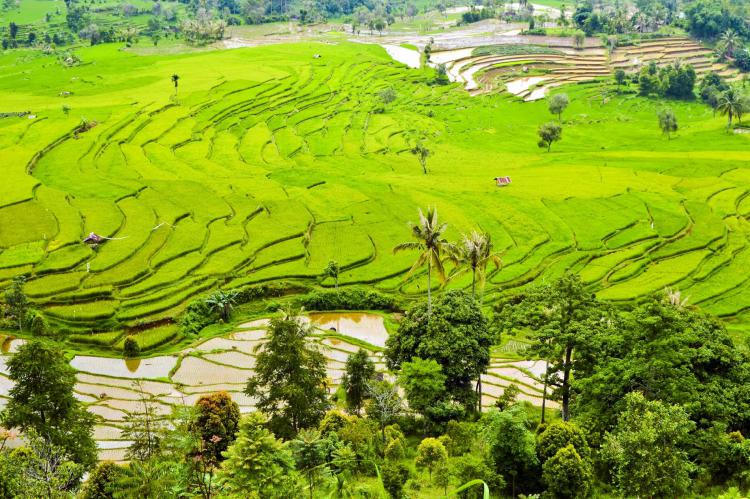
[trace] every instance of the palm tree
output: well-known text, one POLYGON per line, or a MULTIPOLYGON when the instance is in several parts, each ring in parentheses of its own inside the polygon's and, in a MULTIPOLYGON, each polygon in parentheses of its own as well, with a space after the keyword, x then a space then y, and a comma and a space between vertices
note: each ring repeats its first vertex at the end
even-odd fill
POLYGON ((718 51, 721 58, 728 56, 733 58, 733 53, 735 49, 740 42, 738 35, 732 28, 728 29, 721 35, 719 43, 717 46, 718 51))
POLYGON ((719 100, 717 108, 722 115, 728 115, 727 129, 731 128, 733 116, 737 116, 740 121, 746 104, 745 99, 740 90, 735 87, 731 87, 723 92, 719 98, 719 100))
POLYGON ((455 273, 454 276, 460 275, 470 270, 472 273, 472 297, 475 297, 476 282, 478 281, 481 289, 484 289, 486 277, 486 268, 489 262, 494 263, 496 269, 500 268, 502 262, 499 256, 492 252, 492 247, 491 236, 487 233, 479 233, 475 231, 468 235, 464 235, 456 255, 456 263, 463 267, 455 273))
POLYGON ((419 208, 419 224, 412 224, 412 234, 416 241, 402 243, 393 248, 394 253, 405 250, 419 250, 420 254, 417 260, 408 272, 407 277, 411 275, 423 265, 427 264, 428 318, 431 314, 431 275, 433 266, 442 282, 446 280, 442 257, 444 253, 451 255, 454 251, 454 246, 442 237, 448 225, 438 223, 438 214, 436 208, 428 208, 426 216, 419 208))

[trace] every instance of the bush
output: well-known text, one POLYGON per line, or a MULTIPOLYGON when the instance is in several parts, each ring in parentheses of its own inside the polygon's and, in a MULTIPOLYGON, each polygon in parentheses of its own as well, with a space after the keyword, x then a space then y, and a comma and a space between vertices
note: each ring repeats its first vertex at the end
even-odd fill
POLYGON ((123 474, 123 468, 111 461, 103 461, 92 471, 82 488, 79 497, 82 499, 110 499, 114 497, 113 493, 116 489, 116 482, 123 474))
POLYGON ((383 485, 389 496, 393 499, 401 499, 403 496, 403 489, 405 484, 409 478, 410 472, 408 468, 403 464, 399 462, 387 461, 382 467, 380 471, 383 485))
POLYGON ((133 337, 129 336, 124 340, 123 351, 125 358, 132 358, 137 357, 140 353, 140 347, 136 340, 133 337))
POLYGON ((304 296, 299 299, 299 305, 303 307, 307 310, 325 311, 330 310, 377 310, 396 311, 398 308, 394 299, 374 291, 355 289, 347 289, 349 290, 328 291, 314 292, 304 296))
POLYGON ((49 332, 49 326, 44 316, 39 313, 35 313, 32 318, 30 322, 30 327, 31 333, 35 336, 46 336, 49 332))

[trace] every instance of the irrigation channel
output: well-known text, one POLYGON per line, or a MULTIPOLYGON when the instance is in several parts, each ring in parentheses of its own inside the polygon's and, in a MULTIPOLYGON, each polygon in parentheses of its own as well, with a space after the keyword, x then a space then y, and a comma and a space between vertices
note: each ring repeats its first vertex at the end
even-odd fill
MULTIPOLYGON (((252 374, 255 363, 255 349, 264 342, 269 318, 263 318, 242 324, 229 334, 202 340, 176 354, 129 360, 125 359, 78 355, 72 358, 71 365, 78 371, 75 395, 94 414, 100 417, 95 433, 101 459, 123 461, 130 442, 121 438, 123 422, 127 414, 142 410, 143 397, 154 399, 153 406, 159 415, 167 416, 175 405, 193 405, 203 394, 226 390, 239 405, 243 413, 254 410, 254 401, 243 393, 246 381, 252 374)), ((383 352, 388 335, 383 316, 374 313, 312 313, 302 319, 315 327, 313 339, 326 357, 330 391, 334 392, 339 387, 348 355, 361 348, 367 351, 379 371, 386 371, 383 352)), ((518 398, 540 405, 542 386, 539 379, 544 367, 541 361, 521 360, 523 344, 510 342, 505 348, 493 351, 490 369, 483 377, 483 405, 488 408, 511 382, 522 390, 518 398)), ((0 339, 0 406, 4 405, 13 384, 8 377, 7 361, 25 341, 6 336, 0 339)))

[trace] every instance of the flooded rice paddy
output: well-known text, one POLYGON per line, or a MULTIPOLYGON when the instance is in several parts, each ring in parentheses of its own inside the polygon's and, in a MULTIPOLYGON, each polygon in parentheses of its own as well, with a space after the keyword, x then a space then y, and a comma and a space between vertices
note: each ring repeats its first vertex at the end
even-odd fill
MULTIPOLYGON (((77 371, 76 397, 88 406, 89 410, 101 418, 94 432, 102 459, 123 461, 129 442, 122 439, 122 426, 129 412, 143 411, 143 398, 156 400, 154 408, 158 414, 167 416, 175 405, 192 405, 203 395, 218 391, 227 391, 245 413, 253 410, 254 400, 242 393, 255 365, 256 347, 263 344, 269 319, 260 319, 239 325, 237 330, 222 336, 198 341, 177 354, 141 359, 125 359, 77 355, 70 362, 77 371)), ((375 314, 353 312, 349 313, 311 313, 308 321, 315 329, 314 341, 327 360, 328 381, 332 392, 340 384, 348 356, 363 347, 380 370, 386 370, 383 352, 388 335, 383 316, 375 314)), ((545 369, 541 361, 523 361, 493 358, 489 372, 483 376, 483 406, 490 407, 510 383, 516 383, 521 390, 520 399, 540 405, 542 388, 539 377, 545 369)), ((23 344, 23 340, 0 336, 0 407, 4 405, 13 383, 7 378, 6 360, 23 344)))

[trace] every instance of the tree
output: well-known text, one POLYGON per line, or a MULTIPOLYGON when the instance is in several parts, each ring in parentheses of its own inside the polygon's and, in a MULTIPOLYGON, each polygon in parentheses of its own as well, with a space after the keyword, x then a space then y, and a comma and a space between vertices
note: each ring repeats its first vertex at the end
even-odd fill
POLYGON ((585 39, 586 35, 583 31, 579 30, 576 30, 573 35, 575 46, 578 50, 582 49, 585 43, 585 39))
POLYGON ((403 408, 403 402, 399 394, 396 386, 386 381, 378 381, 368 384, 368 395, 370 399, 367 408, 367 415, 379 422, 383 444, 385 444, 386 440, 385 428, 392 420, 396 416, 402 412, 403 408))
POLYGON ((162 497, 163 492, 171 489, 177 485, 177 475, 175 471, 175 462, 155 458, 144 461, 131 461, 121 474, 117 477, 114 495, 115 499, 129 499, 133 497, 154 498, 162 497))
POLYGON ((546 147, 548 153, 550 151, 552 143, 561 140, 562 128, 558 123, 553 122, 549 122, 539 126, 538 133, 539 138, 538 145, 541 149, 546 147))
POLYGON ((430 150, 426 146, 420 142, 419 142, 411 149, 411 153, 415 155, 418 159, 423 169, 424 174, 428 173, 426 165, 426 161, 430 154, 430 150))
POLYGON ((588 345, 590 335, 606 326, 607 308, 597 300, 586 288, 578 276, 568 274, 550 283, 543 284, 531 289, 523 295, 501 304, 497 307, 495 316, 503 332, 513 333, 517 330, 529 328, 534 332, 534 339, 531 350, 548 362, 545 379, 545 390, 547 384, 554 387, 562 401, 562 417, 564 421, 570 420, 571 384, 572 371, 577 362, 586 362, 588 358, 580 358, 575 355, 577 348, 588 345))
POLYGON ((247 395, 257 398, 256 407, 270 417, 269 427, 278 435, 289 438, 301 429, 317 425, 328 408, 326 362, 325 357, 307 340, 312 333, 311 327, 303 324, 299 318, 294 316, 272 318, 268 331, 268 341, 256 347, 256 357, 255 374, 249 379, 245 391, 247 395))
POLYGON ((180 77, 179 75, 175 73, 171 76, 171 80, 174 86, 175 91, 175 95, 177 94, 178 90, 178 84, 180 77))
POLYGON ((405 362, 401 364, 401 370, 398 377, 399 383, 403 388, 411 409, 427 416, 430 409, 442 402, 446 393, 445 381, 447 377, 443 374, 441 365, 434 360, 425 360, 418 358, 412 358, 411 362, 405 362))
POLYGON ((614 431, 606 436, 602 451, 604 458, 611 466, 614 483, 620 492, 626 496, 651 497, 657 496, 671 497, 684 495, 690 484, 690 474, 693 468, 685 447, 694 426, 682 408, 665 404, 659 401, 648 401, 640 392, 632 392, 625 396, 625 407, 618 417, 618 421, 614 431))
POLYGON ((669 140, 671 137, 671 133, 677 131, 678 127, 677 119, 674 113, 671 108, 667 108, 659 111, 658 114, 658 119, 660 128, 664 134, 666 134, 669 140))
POLYGON ((740 120, 746 105, 746 99, 741 90, 736 86, 732 86, 720 95, 717 109, 723 115, 728 116, 727 129, 731 128, 733 117, 737 116, 739 122, 740 120))
POLYGON ((84 466, 72 461, 68 452, 65 448, 54 444, 50 440, 39 435, 33 428, 25 433, 26 446, 12 452, 11 458, 15 461, 16 469, 20 476, 20 487, 21 497, 42 497, 49 498, 66 497, 75 489, 84 472, 84 466))
POLYGON ((552 96, 548 101, 548 107, 550 114, 557 115, 559 123, 561 121, 561 115, 568 106, 569 104, 569 99, 566 93, 560 93, 552 96))
POLYGON ((726 424, 728 431, 750 432, 750 396, 745 388, 750 385, 750 354, 737 350, 722 323, 698 310, 676 304, 665 298, 650 300, 634 309, 606 319, 612 321, 612 326, 592 332, 578 350, 575 359, 576 413, 593 438, 612 428, 624 406, 627 393, 641 390, 647 398, 681 406, 701 430, 718 423, 726 424))
POLYGON ((141 407, 126 414, 124 421, 123 438, 131 442, 125 457, 130 461, 146 462, 160 455, 161 436, 164 429, 164 423, 159 417, 157 410, 157 401, 154 395, 144 390, 141 381, 134 381, 133 386, 138 395, 141 407))
POLYGON ((585 460, 589 459, 591 455, 590 449, 583 431, 576 424, 568 422, 556 422, 547 426, 544 430, 537 438, 537 452, 541 463, 544 463, 550 459, 560 450, 572 445, 580 457, 585 460))
POLYGON ((448 458, 447 452, 443 444, 437 438, 427 438, 422 440, 417 449, 417 453, 415 461, 416 466, 420 468, 427 468, 430 482, 432 482, 432 473, 435 468, 446 463, 448 458))
POLYGON ((446 240, 443 235, 447 228, 447 224, 438 222, 437 208, 428 208, 426 216, 419 208, 419 224, 411 224, 412 236, 416 241, 407 242, 399 244, 393 249, 394 254, 404 250, 416 250, 420 252, 419 256, 407 274, 407 278, 424 265, 427 264, 428 317, 432 312, 431 278, 433 267, 437 273, 440 280, 445 283, 446 276, 443 264, 443 257, 445 253, 451 254, 455 251, 453 245, 446 240))
POLYGON ((326 450, 325 446, 326 442, 321 438, 321 433, 316 429, 305 429, 300 431, 295 440, 291 441, 291 447, 296 463, 296 469, 306 475, 308 480, 310 498, 313 499, 316 479, 323 471, 323 466, 326 462, 326 450))
POLYGON ((86 469, 96 463, 96 445, 93 439, 94 416, 88 412, 74 396, 73 389, 76 382, 75 371, 67 362, 61 350, 48 344, 37 341, 31 341, 22 345, 17 353, 7 361, 8 378, 15 383, 8 393, 10 398, 0 420, 6 428, 19 428, 25 432, 32 430, 38 434, 50 448, 61 448, 68 459, 86 469))
POLYGON ((346 404, 349 411, 354 412, 354 414, 359 415, 367 396, 367 386, 373 379, 375 375, 375 366, 365 350, 360 348, 358 351, 348 356, 346 364, 345 370, 342 380, 342 386, 346 395, 346 404))
POLYGON ((517 396, 520 392, 519 387, 515 383, 511 383, 505 387, 501 396, 497 398, 495 405, 501 412, 508 409, 516 403, 517 396))
POLYGON ((123 474, 123 468, 111 461, 102 461, 94 469, 88 477, 82 488, 79 499, 114 499, 114 492, 117 480, 123 474))
POLYGON ((136 339, 131 336, 127 336, 124 341, 123 346, 123 353, 126 358, 131 359, 140 356, 140 347, 136 339))
POLYGON ((231 396, 225 390, 200 397, 196 403, 197 412, 194 424, 196 430, 202 441, 202 455, 204 459, 210 459, 217 463, 222 460, 222 454, 234 440, 239 425, 240 413, 238 404, 232 400, 231 396))
POLYGON ((588 496, 593 482, 593 478, 590 466, 578 453, 571 444, 559 450, 548 460, 543 465, 542 477, 547 486, 547 492, 551 497, 563 499, 571 499, 584 498, 588 496))
POLYGON ((386 106, 396 100, 397 96, 395 91, 392 87, 388 87, 378 92, 378 96, 383 103, 386 106))
POLYGON ((410 475, 410 471, 403 463, 389 460, 384 463, 380 470, 381 478, 383 486, 391 499, 401 499, 403 496, 403 488, 410 475))
MULTIPOLYGON (((450 473, 461 485, 478 479, 484 481, 493 490, 505 488, 505 482, 501 476, 497 475, 488 462, 482 456, 477 453, 468 453, 450 460, 450 473)), ((481 487, 471 487, 457 494, 463 499, 482 499, 483 496, 481 487)))
POLYGON ((717 45, 717 53, 722 60, 726 57, 733 57, 736 47, 742 43, 738 34, 734 29, 730 28, 723 32, 717 45))
POLYGON ((240 428, 235 441, 224 454, 225 460, 222 464, 219 479, 227 493, 245 496, 255 494, 259 497, 295 497, 296 480, 294 468, 294 459, 290 451, 265 427, 267 422, 261 413, 255 412, 241 418, 240 428))
POLYGON ((396 332, 388 337, 386 344, 386 358, 389 368, 393 370, 399 369, 404 362, 409 362, 415 357, 427 360, 435 360, 441 367, 443 373, 446 377, 445 384, 447 391, 453 400, 463 404, 467 408, 473 408, 479 398, 472 388, 473 381, 479 381, 482 373, 486 371, 490 358, 489 350, 494 338, 488 327, 487 321, 477 301, 467 294, 460 291, 448 291, 437 300, 431 316, 424 303, 419 303, 407 311, 396 332))
POLYGON ((503 411, 492 410, 484 414, 480 422, 480 433, 489 450, 489 454, 494 462, 495 471, 511 484, 511 492, 514 498, 516 494, 516 487, 520 481, 522 489, 527 481, 532 480, 537 473, 538 459, 536 453, 534 434, 528 429, 529 424, 526 412, 521 406, 513 406, 509 410, 503 411))
POLYGON ((25 276, 18 276, 13 279, 10 289, 5 292, 5 302, 7 305, 11 316, 15 318, 18 326, 19 332, 22 332, 24 324, 29 309, 30 303, 23 290, 23 287, 25 283, 25 276))
POLYGON ((484 289, 486 278, 486 268, 489 263, 493 263, 496 269, 500 268, 502 264, 500 256, 492 251, 492 245, 490 233, 479 233, 475 231, 468 235, 464 235, 461 243, 456 249, 454 257, 459 269, 454 273, 453 277, 460 275, 469 270, 472 272, 472 297, 476 296, 475 290, 477 281, 479 282, 480 290, 484 289))
POLYGON ((236 290, 231 290, 227 292, 221 290, 217 290, 206 298, 205 302, 211 311, 217 312, 222 320, 225 322, 229 321, 232 309, 233 309, 237 299, 238 293, 236 290))
POLYGON ((340 266, 336 261, 330 260, 324 270, 324 276, 333 278, 335 283, 335 289, 338 289, 340 266))
POLYGON ((614 77, 616 83, 618 88, 618 93, 619 91, 621 86, 625 83, 626 79, 626 74, 624 70, 619 68, 615 70, 614 77))

